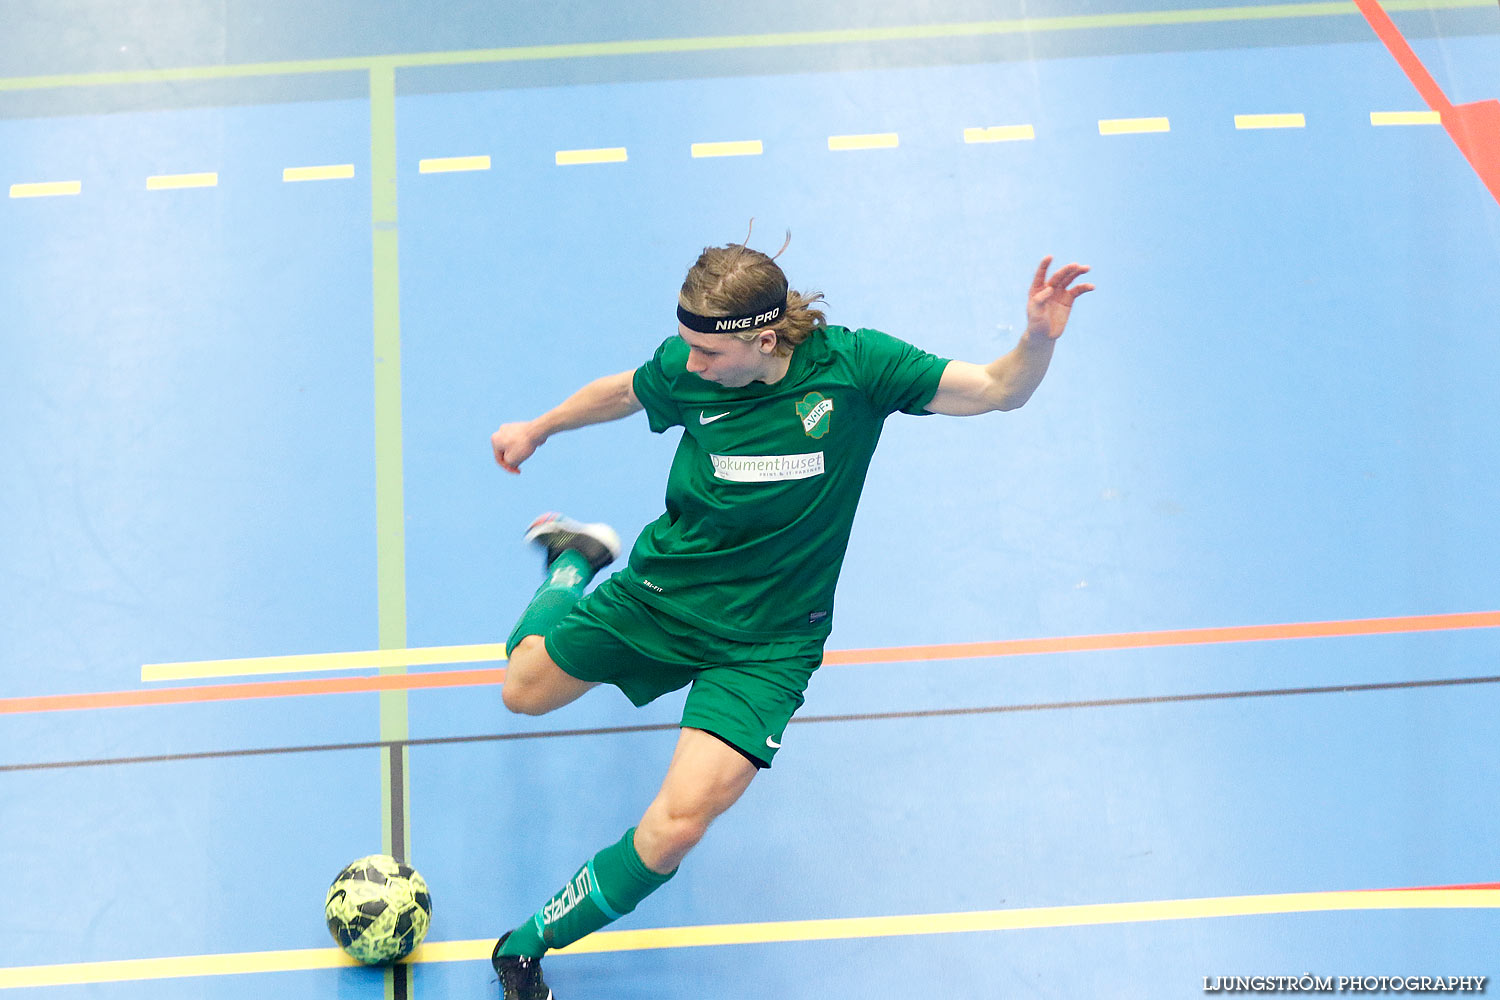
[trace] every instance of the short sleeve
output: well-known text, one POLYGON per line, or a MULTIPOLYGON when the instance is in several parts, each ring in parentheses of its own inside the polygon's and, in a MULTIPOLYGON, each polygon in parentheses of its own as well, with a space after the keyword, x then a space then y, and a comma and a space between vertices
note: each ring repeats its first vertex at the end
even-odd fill
POLYGON ((671 394, 672 380, 668 373, 670 362, 667 356, 669 350, 679 338, 673 337, 662 343, 651 359, 637 369, 634 374, 632 385, 634 393, 646 412, 651 431, 661 433, 673 426, 682 424, 680 409, 671 394))
POLYGON ((878 411, 887 415, 898 411, 914 415, 927 415, 926 407, 936 395, 941 378, 949 360, 931 354, 899 339, 876 330, 861 329, 855 332, 855 352, 864 389, 878 411))

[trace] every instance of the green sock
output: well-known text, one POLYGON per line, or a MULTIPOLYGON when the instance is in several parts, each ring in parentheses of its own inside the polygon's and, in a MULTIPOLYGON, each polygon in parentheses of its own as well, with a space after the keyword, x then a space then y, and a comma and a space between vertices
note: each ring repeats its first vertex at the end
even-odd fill
POLYGON ((550 628, 568 614, 582 596, 594 573, 587 559, 576 550, 567 550, 558 555, 548 568, 548 576, 529 603, 506 643, 507 655, 528 635, 545 635, 550 628))
POLYGON ((645 898, 670 879, 675 872, 665 875, 654 872, 642 861, 633 844, 635 828, 631 827, 620 841, 600 851, 533 917, 511 932, 499 954, 541 957, 547 949, 563 948, 632 911, 645 898))

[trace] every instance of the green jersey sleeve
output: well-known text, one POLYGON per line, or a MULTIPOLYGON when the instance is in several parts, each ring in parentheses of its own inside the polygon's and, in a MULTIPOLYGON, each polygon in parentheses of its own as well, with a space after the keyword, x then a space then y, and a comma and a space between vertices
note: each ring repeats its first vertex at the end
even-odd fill
POLYGON ((651 431, 661 433, 670 428, 683 424, 680 408, 671 396, 672 382, 671 371, 675 362, 676 368, 685 370, 682 359, 671 357, 677 344, 681 343, 680 338, 674 336, 663 342, 658 348, 652 358, 635 371, 632 384, 634 393, 646 412, 651 431))
POLYGON ((926 406, 936 394, 940 380, 949 360, 931 354, 886 333, 869 329, 860 329, 855 332, 856 357, 863 388, 878 411, 884 414, 899 412, 916 415, 926 415, 926 406))

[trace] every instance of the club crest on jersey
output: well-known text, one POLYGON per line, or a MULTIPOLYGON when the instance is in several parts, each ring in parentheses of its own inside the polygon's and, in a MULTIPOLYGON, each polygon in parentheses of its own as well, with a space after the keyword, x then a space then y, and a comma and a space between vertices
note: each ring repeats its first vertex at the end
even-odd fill
POLYGON ((800 401, 795 404, 797 413, 808 436, 818 440, 829 432, 831 421, 831 414, 834 408, 834 401, 816 392, 810 392, 800 401))

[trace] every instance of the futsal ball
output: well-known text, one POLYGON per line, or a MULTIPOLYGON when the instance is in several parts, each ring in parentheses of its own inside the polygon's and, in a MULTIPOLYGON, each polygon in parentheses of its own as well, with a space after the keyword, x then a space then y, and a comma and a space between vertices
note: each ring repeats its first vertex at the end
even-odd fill
POLYGON ((341 871, 329 888, 325 903, 325 915, 330 932, 341 948, 357 960, 368 965, 390 964, 410 954, 425 937, 430 924, 431 902, 426 881, 413 868, 386 855, 371 855, 353 862, 341 871))

